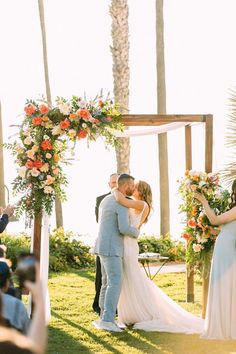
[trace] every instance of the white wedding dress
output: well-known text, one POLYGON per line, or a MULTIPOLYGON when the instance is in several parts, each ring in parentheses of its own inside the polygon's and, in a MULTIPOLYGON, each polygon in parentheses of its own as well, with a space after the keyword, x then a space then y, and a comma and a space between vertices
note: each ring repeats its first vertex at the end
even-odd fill
POLYGON ((221 231, 217 238, 214 249, 211 268, 208 297, 208 303, 206 313, 206 317, 203 335, 202 338, 211 339, 236 339, 236 221, 232 221, 222 226, 221 231))
MULTIPOLYGON (((201 333, 203 330, 204 320, 186 311, 176 303, 154 284, 147 276, 139 264, 138 259, 139 249, 137 239, 126 236, 124 238, 124 273, 122 287, 118 305, 118 322, 128 325, 134 325, 133 328, 148 331, 156 331, 178 333, 201 333)), ((138 214, 130 209, 130 221, 133 226, 139 226, 143 211, 138 214)))

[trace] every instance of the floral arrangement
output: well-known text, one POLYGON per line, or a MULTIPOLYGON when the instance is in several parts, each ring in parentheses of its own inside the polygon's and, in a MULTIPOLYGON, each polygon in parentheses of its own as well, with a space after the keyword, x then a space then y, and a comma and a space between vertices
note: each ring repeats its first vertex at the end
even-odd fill
POLYGON ((18 174, 13 183, 13 190, 14 194, 23 193, 16 210, 16 215, 19 216, 25 211, 27 216, 31 218, 39 211, 44 210, 50 214, 56 195, 62 200, 66 200, 66 196, 62 186, 67 184, 67 180, 62 168, 62 162, 65 162, 65 153, 70 143, 74 148, 76 141, 82 139, 95 140, 101 135, 105 140, 105 144, 113 146, 117 144, 117 139, 114 133, 117 130, 123 130, 120 113, 116 104, 109 98, 104 99, 100 96, 91 101, 83 100, 82 98, 73 96, 69 101, 63 98, 57 98, 55 107, 52 107, 43 100, 34 101, 32 100, 27 100, 24 110, 24 118, 22 123, 19 127, 19 138, 12 143, 4 144, 6 148, 10 148, 18 166, 18 174))
POLYGON ((184 229, 182 236, 187 242, 186 251, 186 259, 187 263, 197 266, 201 271, 203 276, 207 276, 209 272, 210 261, 214 244, 220 228, 212 225, 204 211, 202 204, 194 197, 194 192, 198 192, 204 194, 209 203, 210 206, 215 212, 218 215, 226 211, 229 203, 229 192, 221 187, 219 183, 219 175, 217 174, 201 172, 191 170, 187 170, 184 177, 179 182, 179 189, 183 202, 180 206, 180 212, 184 212, 186 216, 186 226, 184 229))

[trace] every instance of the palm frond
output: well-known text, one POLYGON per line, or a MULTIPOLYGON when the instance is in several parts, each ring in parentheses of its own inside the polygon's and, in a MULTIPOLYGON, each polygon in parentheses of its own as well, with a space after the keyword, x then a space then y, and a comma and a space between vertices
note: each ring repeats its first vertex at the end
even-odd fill
POLYGON ((224 169, 220 171, 221 177, 227 186, 231 185, 234 179, 236 179, 236 88, 229 90, 229 105, 228 103, 229 113, 227 119, 226 131, 225 142, 225 146, 228 147, 229 151, 229 159, 233 161, 227 163, 224 168, 224 169))

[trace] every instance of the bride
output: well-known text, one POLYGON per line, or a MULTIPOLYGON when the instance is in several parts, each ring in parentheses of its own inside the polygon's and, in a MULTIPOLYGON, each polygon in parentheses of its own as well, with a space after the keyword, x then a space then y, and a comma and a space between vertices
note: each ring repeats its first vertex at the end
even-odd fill
MULTIPOLYGON (((147 277, 141 268, 138 261, 139 248, 137 240, 129 237, 124 236, 124 271, 122 287, 118 305, 118 322, 128 325, 133 325, 133 329, 139 329, 147 331, 155 331, 179 333, 201 333, 203 330, 204 320, 188 312, 178 305, 147 277)), ((130 209, 130 221, 133 226, 138 227, 147 222, 152 206, 152 193, 149 184, 143 181, 139 181, 135 183, 135 189, 133 193, 133 199, 128 199, 121 193, 115 189, 114 194, 117 201, 124 206, 130 209)))

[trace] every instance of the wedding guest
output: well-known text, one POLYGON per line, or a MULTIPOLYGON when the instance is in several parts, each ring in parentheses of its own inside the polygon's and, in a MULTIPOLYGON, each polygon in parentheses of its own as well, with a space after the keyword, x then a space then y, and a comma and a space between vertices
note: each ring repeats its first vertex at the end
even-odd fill
MULTIPOLYGON (((99 299, 102 282, 101 267, 100 259, 97 255, 96 258, 96 265, 95 284, 95 295, 94 300, 92 306, 93 310, 100 315, 99 299)), ((110 177, 108 183, 110 190, 108 193, 101 195, 96 198, 95 213, 97 223, 99 219, 99 207, 102 200, 111 193, 111 190, 115 187, 116 187, 118 176, 117 172, 110 175, 110 177)))
POLYGON ((23 335, 14 329, 5 327, 4 322, 2 315, 2 296, 0 296, 0 353, 9 354, 41 354, 45 353, 46 346, 47 342, 47 332, 45 318, 44 303, 43 298, 42 285, 39 276, 39 266, 37 263, 36 268, 36 280, 33 284, 33 282, 26 281, 24 285, 31 292, 33 300, 34 306, 33 318, 28 331, 27 335, 23 335))
POLYGON ((2 293, 2 299, 3 307, 2 316, 5 320, 8 325, 15 328, 23 333, 27 332, 30 322, 30 320, 25 306, 20 300, 6 292, 10 289, 9 288, 11 277, 11 273, 10 269, 5 261, 0 261, 0 289, 2 293))
POLYGON ((229 206, 229 210, 220 215, 216 215, 213 209, 211 209, 207 200, 203 194, 195 193, 195 198, 199 200, 202 204, 209 220, 212 225, 221 225, 221 231, 216 240, 213 255, 211 267, 209 286, 208 298, 205 323, 202 337, 206 339, 236 339, 236 179, 232 182, 231 201, 229 206))
POLYGON ((7 225, 9 222, 9 217, 13 216, 15 207, 10 205, 7 205, 7 207, 3 209, 2 207, 2 214, 0 220, 0 233, 2 233, 5 229, 7 225))

